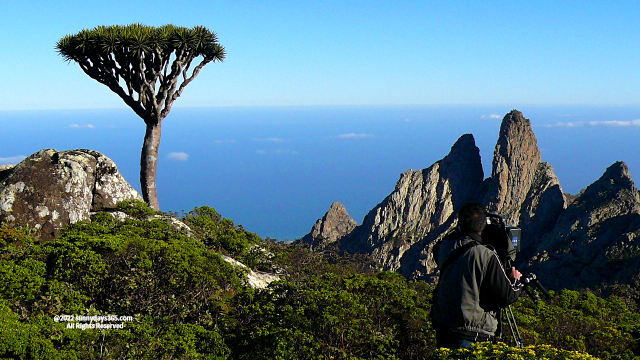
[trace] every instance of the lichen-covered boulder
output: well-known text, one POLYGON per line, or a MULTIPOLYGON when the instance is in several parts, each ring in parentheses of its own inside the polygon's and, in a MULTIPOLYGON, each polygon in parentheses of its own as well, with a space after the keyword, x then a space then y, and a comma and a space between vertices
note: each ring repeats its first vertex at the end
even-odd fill
POLYGON ((122 177, 113 161, 99 152, 85 149, 59 152, 53 149, 45 149, 31 155, 15 166, 4 171, 0 180, 0 221, 10 227, 17 226, 28 226, 37 230, 42 239, 50 239, 56 237, 59 229, 71 223, 90 219, 91 212, 115 209, 116 203, 123 200, 142 199, 137 191, 122 177))

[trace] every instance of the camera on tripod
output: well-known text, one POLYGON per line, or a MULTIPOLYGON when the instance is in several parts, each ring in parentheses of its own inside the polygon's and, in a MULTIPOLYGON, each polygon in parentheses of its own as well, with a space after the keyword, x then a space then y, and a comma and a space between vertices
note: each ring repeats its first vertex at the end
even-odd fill
MULTIPOLYGON (((521 228, 506 225, 503 217, 497 214, 491 213, 487 213, 487 225, 482 233, 482 240, 483 244, 492 247, 496 252, 505 270, 510 269, 517 255, 521 248, 521 228)), ((545 297, 549 298, 550 296, 548 292, 540 282, 535 274, 532 273, 521 278, 522 283, 525 285, 524 289, 534 302, 538 303, 538 295, 531 289, 531 285, 535 286, 545 297)))
MULTIPOLYGON (((504 270, 510 269, 521 247, 521 229, 513 226, 507 226, 502 216, 492 213, 487 213, 487 224, 481 235, 483 245, 491 247, 496 252, 504 270)), ((535 303, 539 302, 537 295, 531 288, 532 284, 549 299, 550 295, 534 274, 532 273, 521 277, 521 282, 525 285, 524 290, 535 303)), ((524 343, 518 328, 512 311, 510 305, 504 310, 514 341, 518 347, 523 347, 524 343)), ((500 318, 500 338, 502 335, 502 318, 500 318)))

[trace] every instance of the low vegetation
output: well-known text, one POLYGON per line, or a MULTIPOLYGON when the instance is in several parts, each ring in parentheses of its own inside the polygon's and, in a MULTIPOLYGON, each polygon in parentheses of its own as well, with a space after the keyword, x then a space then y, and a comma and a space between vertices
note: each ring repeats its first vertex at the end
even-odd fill
POLYGON ((27 228, 14 229, 0 228, 0 358, 21 359, 435 359, 640 359, 640 315, 637 311, 637 286, 622 286, 605 289, 607 293, 562 290, 550 299, 537 302, 523 296, 512 308, 527 348, 517 349, 508 328, 500 343, 479 345, 470 350, 435 349, 435 335, 429 320, 432 285, 424 282, 410 282, 396 273, 378 271, 368 256, 339 254, 335 251, 312 252, 302 246, 260 238, 221 216, 212 207, 197 208, 179 218, 188 228, 159 216, 139 202, 120 203, 120 210, 130 215, 128 220, 120 221, 106 213, 98 213, 91 223, 77 223, 66 227, 54 241, 42 242, 27 228), (247 288, 246 270, 230 265, 220 255, 233 257, 255 270, 279 273, 282 278, 262 290, 247 288), (122 320, 104 322, 120 326, 110 329, 79 329, 77 324, 91 321, 69 321, 66 316, 131 316, 122 320))

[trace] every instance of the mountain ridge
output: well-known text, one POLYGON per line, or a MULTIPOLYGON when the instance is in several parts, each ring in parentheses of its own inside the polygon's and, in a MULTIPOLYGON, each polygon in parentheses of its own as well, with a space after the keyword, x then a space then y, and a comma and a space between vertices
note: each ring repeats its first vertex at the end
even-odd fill
POLYGON ((633 242, 640 237, 640 198, 625 163, 617 162, 609 167, 603 176, 576 196, 565 195, 552 166, 543 161, 531 123, 520 111, 514 109, 503 117, 493 156, 491 176, 483 179, 482 163, 472 134, 464 134, 456 142, 447 156, 421 171, 409 170, 401 174, 394 190, 365 216, 363 222, 349 233, 334 241, 341 250, 353 253, 367 253, 377 260, 382 269, 399 272, 411 279, 434 279, 438 272, 431 253, 433 245, 455 226, 457 211, 465 202, 480 202, 491 212, 500 214, 508 224, 522 228, 522 247, 516 262, 527 271, 535 271, 553 280, 549 281, 551 288, 568 287, 559 282, 554 274, 554 267, 570 266, 573 270, 565 275, 576 279, 575 287, 592 287, 612 283, 630 283, 640 272, 640 247, 633 242), (600 217, 600 221, 590 225, 619 223, 622 228, 609 228, 610 236, 601 232, 598 251, 611 256, 588 259, 589 228, 581 232, 569 225, 575 216, 600 217), (606 267, 616 256, 625 258, 624 264, 633 267, 619 276, 620 266, 606 267), (566 248, 567 233, 577 237, 582 247, 566 248), (624 211, 612 211, 617 200, 625 204, 624 211), (556 250, 550 251, 559 247, 572 254, 563 256, 556 250), (597 267, 599 276, 592 275, 589 266, 597 267), (591 204, 586 209, 584 203, 591 204), (608 183, 615 185, 612 189, 608 183))

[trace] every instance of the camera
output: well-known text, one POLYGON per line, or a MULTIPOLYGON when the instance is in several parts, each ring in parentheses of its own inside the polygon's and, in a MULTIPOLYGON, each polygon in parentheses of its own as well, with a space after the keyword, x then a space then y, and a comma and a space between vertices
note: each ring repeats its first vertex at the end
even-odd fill
MULTIPOLYGON (((505 269, 511 268, 511 263, 515 261, 516 255, 520 250, 521 246, 521 228, 506 225, 503 217, 497 214, 491 213, 487 213, 487 225, 482 233, 482 241, 484 245, 492 247, 496 252, 505 269)), ((524 289, 534 302, 538 303, 538 298, 536 293, 531 290, 531 285, 535 286, 545 297, 549 298, 550 296, 548 292, 540 282, 535 274, 531 273, 522 277, 521 280, 525 285, 524 289)))
POLYGON ((507 226, 502 216, 492 213, 487 213, 487 224, 482 233, 482 239, 483 245, 491 246, 496 252, 502 263, 506 265, 507 263, 515 261, 516 255, 520 250, 521 246, 520 237, 521 239, 521 229, 517 227, 507 226))

